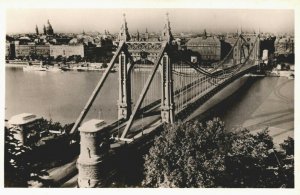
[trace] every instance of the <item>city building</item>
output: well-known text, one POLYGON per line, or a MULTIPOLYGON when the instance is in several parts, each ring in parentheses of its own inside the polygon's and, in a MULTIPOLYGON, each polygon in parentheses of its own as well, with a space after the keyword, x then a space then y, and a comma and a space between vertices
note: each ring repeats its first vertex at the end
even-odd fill
POLYGON ((83 33, 77 35, 72 33, 66 34, 62 33, 58 34, 54 34, 53 28, 49 20, 44 26, 43 33, 40 32, 37 24, 35 27, 35 33, 27 34, 21 34, 9 36, 8 34, 6 37, 6 45, 5 50, 6 60, 12 60, 16 58, 24 60, 44 60, 49 57, 57 58, 58 56, 65 57, 75 56, 86 57, 85 61, 86 60, 90 60, 94 62, 106 62, 110 59, 113 54, 114 48, 113 42, 114 36, 110 34, 106 29, 103 34, 97 33, 85 33, 83 30, 83 33))
POLYGON ((5 55, 6 59, 11 59, 15 58, 15 45, 13 43, 6 41, 5 50, 5 55))
POLYGON ((50 46, 49 44, 46 44, 42 45, 36 45, 35 50, 36 48, 36 55, 38 56, 49 57, 50 55, 50 46))
POLYGON ((135 33, 131 35, 131 41, 135 42, 139 41, 140 42, 156 42, 161 40, 160 35, 153 33, 149 33, 147 27, 144 33, 141 33, 138 31, 135 33))
POLYGON ((188 50, 190 50, 199 54, 201 59, 201 60, 208 61, 217 61, 221 59, 221 43, 219 39, 213 36, 208 37, 205 31, 203 36, 190 39, 186 44, 187 51, 188 50))
POLYGON ((35 57, 39 56, 48 57, 50 56, 50 45, 48 44, 37 44, 33 42, 32 42, 25 44, 18 44, 20 43, 19 41, 15 41, 15 55, 17 58, 20 57, 35 57))
POLYGON ((82 44, 78 45, 50 45, 50 56, 56 58, 59 56, 66 57, 73 56, 79 56, 84 57, 84 45, 82 44))
POLYGON ((275 55, 285 55, 294 54, 294 38, 292 37, 286 36, 288 37, 277 37, 274 43, 275 49, 275 55))
POLYGON ((24 44, 20 44, 20 42, 19 41, 15 41, 15 54, 17 58, 20 57, 25 57, 35 55, 35 45, 34 43, 24 44))

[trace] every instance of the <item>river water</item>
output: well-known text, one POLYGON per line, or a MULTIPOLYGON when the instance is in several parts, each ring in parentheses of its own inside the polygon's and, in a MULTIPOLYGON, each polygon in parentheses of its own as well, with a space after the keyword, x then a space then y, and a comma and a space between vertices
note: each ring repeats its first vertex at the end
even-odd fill
MULTIPOLYGON (((64 124, 74 122, 80 113, 102 75, 102 72, 79 72, 75 71, 65 72, 24 72, 20 67, 6 67, 5 119, 8 119, 14 115, 26 112, 33 113, 64 124)), ((238 127, 245 127, 253 131, 263 128, 268 127, 272 130, 274 137, 284 137, 289 136, 293 137, 294 123, 294 80, 289 80, 284 77, 259 77, 250 79, 253 81, 247 83, 241 90, 219 106, 215 114, 225 121, 226 128, 230 129, 238 127)), ((109 122, 117 119, 118 79, 118 73, 114 73, 110 75, 101 92, 96 99, 85 120, 93 118, 101 118, 109 122)), ((134 88, 141 88, 141 81, 146 78, 143 72, 135 72, 135 77, 134 88)), ((133 96, 138 97, 138 93, 133 96)))

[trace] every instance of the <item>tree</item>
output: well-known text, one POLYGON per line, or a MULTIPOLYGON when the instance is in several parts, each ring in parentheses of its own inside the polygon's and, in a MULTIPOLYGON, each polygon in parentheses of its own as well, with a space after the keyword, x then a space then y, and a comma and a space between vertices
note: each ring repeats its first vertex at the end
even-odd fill
MULTIPOLYGON (((222 121, 216 118, 203 124, 198 121, 194 121, 172 125, 166 125, 160 136, 156 137, 153 146, 149 149, 149 154, 145 156, 145 162, 144 166, 145 172, 145 178, 142 184, 148 187, 289 187, 293 186, 293 162, 289 162, 289 166, 282 166, 289 152, 283 152, 275 150, 273 142, 266 129, 256 134, 251 133, 245 129, 241 129, 234 132, 227 132, 222 121)), ((290 151, 293 146, 292 140, 287 140, 282 146, 290 151)))
POLYGON ((102 68, 107 68, 108 66, 106 62, 105 61, 102 65, 102 68))
POLYGON ((26 165, 24 157, 25 152, 29 149, 28 148, 22 145, 19 140, 17 140, 13 135, 17 132, 13 130, 10 131, 8 128, 5 128, 5 186, 8 187, 17 187, 15 186, 23 187, 28 186, 26 182, 29 175, 29 173, 27 173, 26 165))
MULTIPOLYGON (((51 181, 42 176, 47 176, 48 174, 44 169, 43 165, 42 165, 34 159, 32 159, 32 155, 37 148, 39 147, 37 143, 33 142, 30 144, 24 145, 18 140, 13 135, 18 132, 13 128, 9 128, 5 127, 5 158, 4 162, 5 166, 5 187, 28 187, 28 180, 37 181, 38 183, 42 183, 44 187, 51 186, 51 181)), ((69 132, 74 124, 67 124, 63 126, 58 122, 53 122, 52 120, 48 120, 41 118, 34 131, 36 134, 43 131, 54 130, 61 130, 67 133, 69 132)), ((56 152, 56 155, 59 156, 61 152, 56 152)), ((30 130, 28 133, 32 133, 30 130)))
POLYGON ((288 188, 293 188, 294 186, 294 139, 290 137, 288 137, 280 146, 282 150, 282 151, 279 152, 280 157, 278 158, 282 159, 281 169, 285 177, 284 176, 285 181, 284 182, 288 188))
POLYGON ((75 59, 75 55, 70 55, 72 56, 67 57, 66 61, 71 62, 69 61, 74 61, 75 59))
POLYGON ((35 180, 41 182, 46 182, 40 177, 48 174, 44 171, 39 170, 31 164, 29 158, 28 160, 28 155, 31 150, 31 148, 20 143, 20 141, 15 138, 14 135, 16 132, 16 130, 7 128, 5 126, 5 184, 6 187, 28 187, 28 180, 35 180))
POLYGON ((179 123, 174 125, 165 126, 164 130, 160 136, 155 139, 154 144, 145 158, 145 165, 146 177, 142 184, 149 187, 214 187, 217 177, 223 173, 225 168, 224 166, 226 142, 228 138, 224 131, 224 124, 219 120, 209 121, 206 125, 204 125, 198 122, 179 123))
POLYGON ((81 61, 82 61, 82 57, 80 55, 76 55, 74 58, 75 62, 78 63, 81 61))
POLYGON ((55 60, 57 61, 55 62, 62 62, 63 58, 63 56, 62 55, 58 55, 55 60))
POLYGON ((236 133, 232 133, 230 138, 231 146, 228 150, 225 163, 226 168, 225 179, 219 184, 228 187, 280 187, 279 180, 277 175, 278 165, 272 153, 274 145, 272 139, 269 135, 267 129, 252 135, 247 129, 243 129, 236 133))
POLYGON ((284 151, 287 155, 294 155, 294 139, 290 137, 288 137, 286 141, 285 139, 284 142, 280 144, 280 146, 284 151))

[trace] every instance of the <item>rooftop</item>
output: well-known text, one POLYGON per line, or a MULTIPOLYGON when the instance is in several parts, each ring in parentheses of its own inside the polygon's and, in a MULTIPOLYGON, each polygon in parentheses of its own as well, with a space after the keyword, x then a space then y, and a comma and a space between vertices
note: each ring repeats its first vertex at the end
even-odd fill
POLYGON ((36 115, 29 113, 21 113, 23 114, 16 115, 12 117, 11 118, 8 122, 8 124, 15 125, 21 125, 29 123, 34 121, 38 119, 39 119, 41 118, 36 116, 36 115))
POLYGON ((82 132, 96 132, 102 129, 105 124, 106 124, 104 120, 96 119, 92 119, 84 123, 79 127, 79 131, 82 132))
POLYGON ((206 44, 218 44, 216 45, 220 44, 220 40, 214 37, 199 37, 191 39, 187 42, 187 45, 197 45, 205 43, 206 44))

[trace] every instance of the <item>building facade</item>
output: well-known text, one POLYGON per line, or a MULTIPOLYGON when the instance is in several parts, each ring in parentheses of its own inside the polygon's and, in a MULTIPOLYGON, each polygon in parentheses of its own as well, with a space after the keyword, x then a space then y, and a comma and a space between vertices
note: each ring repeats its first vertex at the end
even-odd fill
POLYGON ((50 45, 48 44, 44 44, 46 45, 36 45, 36 55, 45 57, 49 57, 50 55, 50 45))
POLYGON ((54 57, 55 58, 59 56, 67 57, 71 56, 76 55, 83 57, 84 57, 84 45, 82 44, 78 45, 50 45, 50 56, 54 57))
POLYGON ((15 56, 15 47, 13 43, 7 42, 6 41, 5 54, 6 59, 13 59, 15 56))
POLYGON ((29 43, 24 45, 18 44, 20 43, 16 41, 15 44, 15 56, 18 57, 25 57, 38 56, 49 57, 50 55, 50 46, 49 44, 41 45, 37 45, 34 43, 29 43))
POLYGON ((10 43, 8 42, 6 42, 5 49, 5 57, 8 57, 10 52, 10 43))
POLYGON ((16 40, 15 45, 15 51, 16 57, 24 57, 28 56, 35 55, 35 44, 30 44, 22 45, 24 44, 20 45, 16 40))
POLYGON ((275 51, 275 55, 285 55, 294 54, 294 39, 290 37, 277 37, 274 43, 275 51))
POLYGON ((204 37, 199 37, 191 39, 186 43, 186 48, 194 52, 197 52, 200 56, 202 60, 208 60, 217 61, 221 59, 221 43, 219 39, 215 37, 210 37, 202 36, 204 37))

